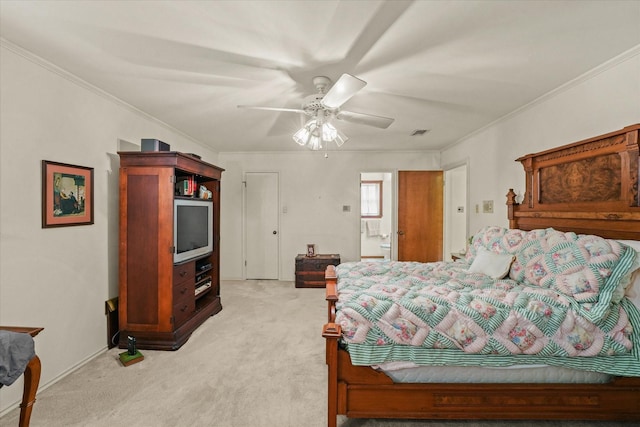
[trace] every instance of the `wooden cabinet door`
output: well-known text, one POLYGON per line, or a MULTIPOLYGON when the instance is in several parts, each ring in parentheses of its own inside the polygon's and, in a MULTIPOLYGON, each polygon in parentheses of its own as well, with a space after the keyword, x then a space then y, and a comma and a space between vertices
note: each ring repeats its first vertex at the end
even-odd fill
POLYGON ((442 260, 443 246, 443 171, 398 171, 398 261, 434 262, 442 260))
POLYGON ((172 275, 167 273, 173 270, 173 199, 174 185, 172 180, 173 168, 127 167, 120 170, 120 189, 121 193, 120 206, 120 281, 126 285, 121 287, 120 302, 120 313, 121 329, 130 329, 152 331, 172 331, 172 275))

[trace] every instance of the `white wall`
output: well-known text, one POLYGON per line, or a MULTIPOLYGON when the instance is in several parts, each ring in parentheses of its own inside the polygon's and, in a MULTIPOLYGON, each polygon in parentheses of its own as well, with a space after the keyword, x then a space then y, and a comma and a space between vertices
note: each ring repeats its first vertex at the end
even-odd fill
POLYGON ((242 235, 243 231, 242 177, 245 172, 280 172, 280 258, 279 275, 281 280, 294 280, 295 255, 306 252, 306 243, 315 243, 317 253, 340 253, 342 261, 353 261, 360 258, 360 219, 359 215, 360 193, 360 173, 371 171, 412 170, 438 170, 440 162, 439 153, 427 152, 395 152, 391 153, 353 152, 342 150, 332 151, 326 160, 323 152, 306 151, 286 153, 219 153, 219 165, 227 170, 223 173, 221 199, 221 275, 223 279, 243 279, 242 235), (343 205, 351 206, 351 212, 343 212, 343 205), (282 213, 285 206, 287 213, 282 213))
POLYGON ((522 197, 525 185, 524 170, 521 164, 514 161, 520 156, 575 142, 619 129, 640 122, 640 45, 625 54, 537 101, 515 113, 478 132, 442 153, 442 164, 454 164, 469 159, 470 206, 469 233, 473 234, 485 225, 508 226, 506 203, 506 194, 509 188, 513 188, 522 197), (494 200, 494 214, 482 213, 482 200, 494 200), (477 204, 480 208, 480 213, 474 212, 477 204))
MULTIPOLYGON (((174 150, 199 153, 208 161, 215 163, 217 155, 184 136, 76 80, 61 71, 54 72, 44 63, 13 46, 2 44, 0 51, 0 325, 40 326, 46 328, 36 339, 36 349, 42 361, 41 386, 45 386, 105 348, 107 344, 105 301, 118 295, 118 205, 118 146, 129 147, 140 142, 140 138, 157 138, 169 143, 174 150), (95 223, 91 225, 43 229, 41 225, 41 163, 43 159, 95 168, 95 223)), ((22 394, 22 378, 10 387, 0 388, 0 414, 15 406, 22 394)))

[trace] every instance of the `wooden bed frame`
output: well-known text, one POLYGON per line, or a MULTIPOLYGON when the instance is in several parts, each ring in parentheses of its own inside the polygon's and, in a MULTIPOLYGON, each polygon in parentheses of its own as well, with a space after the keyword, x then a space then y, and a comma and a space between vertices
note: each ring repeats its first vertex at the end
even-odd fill
MULTIPOLYGON (((348 353, 339 346, 340 326, 334 322, 337 297, 337 280, 334 266, 328 266, 326 273, 326 298, 328 302, 328 322, 324 326, 322 335, 326 340, 326 362, 328 366, 328 427, 337 427, 337 414, 355 418, 458 419, 507 419, 640 420, 640 378, 617 377, 607 384, 513 384, 395 383, 385 374, 364 366, 353 366, 348 353)), ((526 190, 521 204, 516 203, 517 196, 512 189, 507 195, 509 227, 527 230, 551 227, 559 230, 598 235, 608 238, 640 240, 639 161, 639 141, 640 123, 615 132, 519 158, 526 172, 526 190)))

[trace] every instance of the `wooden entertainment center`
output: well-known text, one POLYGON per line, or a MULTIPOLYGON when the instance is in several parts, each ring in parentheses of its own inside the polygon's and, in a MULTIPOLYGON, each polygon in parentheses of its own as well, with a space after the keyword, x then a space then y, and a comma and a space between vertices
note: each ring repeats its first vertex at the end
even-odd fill
POLYGON ((128 335, 135 337, 138 349, 176 350, 185 343, 193 331, 211 316, 219 312, 222 308, 220 297, 219 276, 220 181, 223 169, 203 161, 194 155, 165 151, 147 152, 120 152, 119 251, 119 347, 126 348, 128 335), (213 223, 210 238, 214 245, 211 252, 174 264, 174 200, 195 199, 209 201, 213 207, 213 223), (205 186, 209 192, 206 199, 198 199, 200 186, 205 186))

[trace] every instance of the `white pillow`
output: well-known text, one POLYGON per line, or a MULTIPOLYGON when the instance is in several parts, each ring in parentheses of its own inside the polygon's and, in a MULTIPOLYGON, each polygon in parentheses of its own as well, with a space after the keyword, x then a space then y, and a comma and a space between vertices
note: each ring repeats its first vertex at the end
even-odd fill
POLYGON ((514 260, 514 256, 510 254, 499 254, 488 251, 485 247, 479 247, 476 256, 471 265, 468 271, 470 272, 481 273, 491 277, 494 279, 501 279, 505 277, 509 271, 511 264, 514 260))

